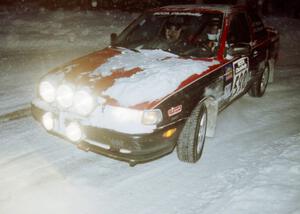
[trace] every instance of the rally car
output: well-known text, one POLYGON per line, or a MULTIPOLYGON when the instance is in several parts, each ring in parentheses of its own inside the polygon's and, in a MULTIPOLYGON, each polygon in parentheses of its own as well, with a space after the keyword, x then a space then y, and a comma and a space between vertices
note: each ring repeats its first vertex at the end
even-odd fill
POLYGON ((255 12, 242 6, 203 5, 180 5, 163 7, 148 11, 136 19, 119 35, 111 34, 111 45, 104 49, 72 61, 51 71, 40 79, 37 96, 32 102, 32 113, 35 119, 41 123, 48 132, 69 140, 85 151, 90 151, 128 162, 133 165, 158 158, 171 152, 176 148, 178 157, 182 161, 193 163, 200 159, 206 137, 212 137, 215 131, 216 119, 219 112, 235 100, 248 92, 251 96, 260 97, 264 94, 269 80, 273 82, 274 66, 278 53, 279 36, 277 30, 265 26, 255 12))

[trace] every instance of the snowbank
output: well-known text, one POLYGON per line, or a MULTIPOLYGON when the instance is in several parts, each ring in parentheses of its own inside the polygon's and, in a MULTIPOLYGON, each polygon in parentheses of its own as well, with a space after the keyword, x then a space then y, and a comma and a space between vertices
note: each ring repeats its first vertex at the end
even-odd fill
POLYGON ((37 8, 32 5, 24 4, 23 8, 0 8, 0 86, 0 114, 9 113, 27 107, 35 95, 35 87, 40 78, 49 70, 75 58, 106 47, 109 43, 110 33, 115 32, 119 33, 137 14, 122 13, 117 11, 90 11, 86 12, 78 11, 49 11, 42 8, 37 8))
POLYGON ((48 11, 44 9, 24 11, 11 11, 6 9, 0 13, 1 24, 1 36, 0 45, 1 49, 51 49, 49 50, 58 49, 62 50, 67 49, 74 49, 75 45, 77 50, 82 48, 91 50, 100 49, 109 44, 110 34, 114 32, 119 33, 121 29, 129 23, 137 14, 122 13, 115 11, 65 11, 61 10, 57 11, 48 11))
POLYGON ((295 19, 284 17, 276 17, 272 16, 270 17, 266 17, 265 16, 264 21, 267 26, 271 26, 278 30, 280 34, 280 40, 279 59, 278 64, 279 66, 296 65, 300 65, 300 60, 299 62, 300 54, 300 21, 299 19, 295 19))

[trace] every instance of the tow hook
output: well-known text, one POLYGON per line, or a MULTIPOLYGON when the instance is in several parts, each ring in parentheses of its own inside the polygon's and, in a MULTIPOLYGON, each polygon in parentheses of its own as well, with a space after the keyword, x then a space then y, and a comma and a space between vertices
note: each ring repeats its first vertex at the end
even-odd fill
POLYGON ((131 161, 128 162, 130 167, 134 167, 138 164, 136 162, 131 160, 131 161))
POLYGON ((90 151, 90 147, 85 143, 81 142, 77 144, 77 148, 86 152, 89 152, 90 151))

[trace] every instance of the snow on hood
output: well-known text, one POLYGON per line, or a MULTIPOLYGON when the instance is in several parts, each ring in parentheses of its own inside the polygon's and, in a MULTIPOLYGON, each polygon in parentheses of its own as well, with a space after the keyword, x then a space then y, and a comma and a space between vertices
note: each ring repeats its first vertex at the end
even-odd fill
POLYGON ((219 63, 218 61, 212 61, 212 62, 197 60, 179 58, 179 56, 160 50, 139 50, 138 52, 125 49, 123 49, 121 54, 108 59, 107 62, 98 67, 91 75, 100 75, 103 77, 111 75, 114 70, 120 69, 127 71, 136 68, 142 69, 140 72, 136 73, 129 77, 120 78, 115 80, 114 84, 103 92, 103 95, 106 95, 118 101, 119 104, 125 107, 133 106, 142 103, 155 101, 164 97, 176 90, 183 81, 194 74, 200 74, 209 69, 209 67, 219 63))

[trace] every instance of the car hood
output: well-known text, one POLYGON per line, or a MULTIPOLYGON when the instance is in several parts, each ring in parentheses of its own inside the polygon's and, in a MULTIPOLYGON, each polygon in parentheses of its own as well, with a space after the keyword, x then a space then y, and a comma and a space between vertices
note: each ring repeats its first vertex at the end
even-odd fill
POLYGON ((93 53, 73 61, 50 72, 49 76, 55 77, 57 81, 70 83, 77 87, 88 87, 95 95, 106 99, 108 104, 117 106, 130 107, 140 109, 146 109, 152 107, 166 97, 183 87, 193 79, 200 77, 205 73, 213 69, 219 62, 215 60, 195 60, 183 58, 171 53, 161 50, 141 50, 137 51, 121 48, 106 48, 106 49, 93 53))

